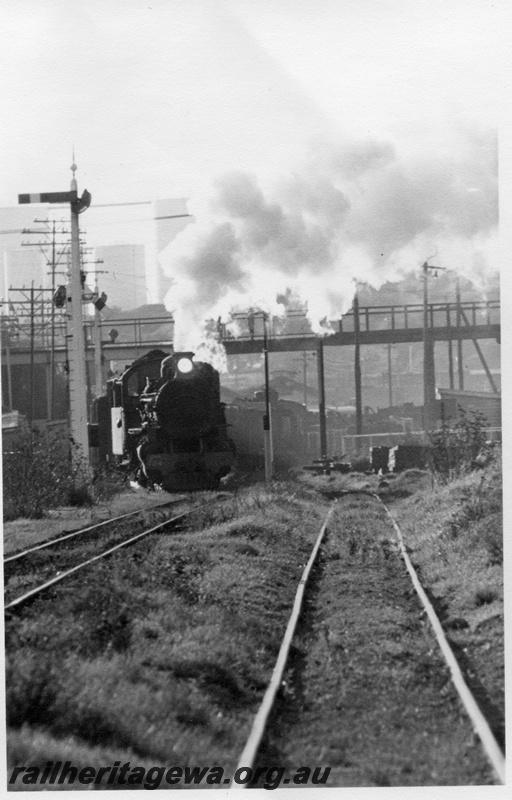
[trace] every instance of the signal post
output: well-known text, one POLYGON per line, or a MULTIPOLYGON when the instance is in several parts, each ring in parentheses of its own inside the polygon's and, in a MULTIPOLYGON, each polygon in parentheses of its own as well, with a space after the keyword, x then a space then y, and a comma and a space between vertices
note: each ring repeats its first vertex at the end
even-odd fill
POLYGON ((91 200, 91 194, 85 189, 80 199, 78 195, 77 182, 75 176, 76 166, 74 162, 71 167, 73 175, 69 192, 60 192, 18 195, 19 204, 34 203, 70 203, 71 223, 71 259, 66 297, 67 315, 67 340, 69 367, 70 413, 71 436, 78 449, 73 455, 76 465, 89 469, 89 451, 87 409, 85 345, 83 329, 81 271, 80 258, 79 227, 78 215, 89 207, 91 200))

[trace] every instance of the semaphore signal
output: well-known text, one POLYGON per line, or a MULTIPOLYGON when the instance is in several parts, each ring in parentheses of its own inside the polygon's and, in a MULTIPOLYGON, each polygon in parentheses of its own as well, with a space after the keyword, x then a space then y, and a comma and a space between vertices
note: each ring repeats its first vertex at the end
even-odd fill
POLYGON ((69 358, 69 378, 71 433, 73 440, 78 446, 78 452, 73 455, 80 466, 88 470, 89 466, 89 453, 86 381, 86 363, 82 308, 82 290, 80 256, 80 239, 78 215, 90 207, 91 195, 86 189, 79 199, 75 173, 77 168, 73 152, 72 178, 69 192, 57 192, 26 194, 19 194, 18 199, 19 204, 36 203, 70 203, 71 223, 71 259, 69 280, 67 290, 67 338, 69 358))

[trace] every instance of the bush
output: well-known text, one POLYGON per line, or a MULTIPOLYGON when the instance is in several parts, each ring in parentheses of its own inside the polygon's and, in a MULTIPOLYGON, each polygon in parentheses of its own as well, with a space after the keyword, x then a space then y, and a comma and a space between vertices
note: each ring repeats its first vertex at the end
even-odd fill
POLYGON ((503 508, 501 463, 498 450, 496 457, 482 472, 480 476, 474 475, 453 493, 453 508, 445 528, 452 541, 463 535, 469 547, 472 548, 476 542, 486 552, 489 565, 501 565, 503 561, 503 508))
POLYGON ((117 494, 125 490, 128 485, 128 474, 119 470, 106 465, 101 464, 95 468, 92 482, 93 496, 96 501, 108 501, 117 494))
POLYGON ((20 433, 16 440, 3 455, 3 499, 4 521, 12 520, 19 517, 34 518, 41 518, 47 509, 60 505, 77 504, 81 505, 91 502, 91 495, 83 464, 77 454, 76 445, 71 445, 67 438, 46 435, 33 429, 20 433))
POLYGON ((431 433, 431 469, 441 483, 446 483, 478 467, 480 458, 486 447, 486 429, 487 421, 482 412, 476 411, 467 412, 459 406, 458 413, 458 419, 454 427, 449 427, 445 423, 441 429, 431 433))

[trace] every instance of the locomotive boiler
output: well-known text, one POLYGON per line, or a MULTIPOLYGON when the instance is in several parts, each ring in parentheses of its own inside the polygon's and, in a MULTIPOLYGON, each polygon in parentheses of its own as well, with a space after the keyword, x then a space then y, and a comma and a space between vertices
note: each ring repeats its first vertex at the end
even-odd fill
POLYGON ((235 459, 234 444, 228 436, 223 404, 220 400, 219 374, 210 364, 196 361, 192 352, 179 352, 168 355, 159 350, 154 350, 130 366, 121 377, 108 382, 107 401, 110 411, 111 453, 128 464, 141 485, 159 486, 168 492, 215 488, 232 469, 235 459))

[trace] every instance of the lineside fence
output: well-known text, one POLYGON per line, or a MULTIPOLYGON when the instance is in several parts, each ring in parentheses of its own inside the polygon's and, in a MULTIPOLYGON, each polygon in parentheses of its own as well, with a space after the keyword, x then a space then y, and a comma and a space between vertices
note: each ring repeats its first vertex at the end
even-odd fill
MULTIPOLYGON (((328 455, 332 456, 352 458, 356 456, 368 455, 372 447, 384 446, 391 447, 404 444, 419 445, 429 444, 430 440, 424 431, 408 432, 396 432, 376 433, 357 435, 347 435, 341 430, 327 430, 328 455)), ((320 451, 320 436, 319 431, 310 431, 307 435, 307 445, 308 453, 313 453, 315 458, 320 451)), ((485 429, 487 441, 496 442, 501 442, 502 434, 502 427, 490 427, 485 429)))

